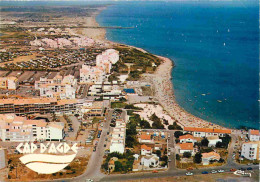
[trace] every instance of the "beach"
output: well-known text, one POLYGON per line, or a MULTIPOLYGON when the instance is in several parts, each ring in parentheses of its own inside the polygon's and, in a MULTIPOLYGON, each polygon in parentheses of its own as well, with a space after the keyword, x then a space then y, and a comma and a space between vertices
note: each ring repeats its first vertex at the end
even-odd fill
MULTIPOLYGON (((175 121, 183 127, 191 127, 214 128, 224 128, 224 127, 214 124, 192 115, 179 106, 175 99, 172 81, 171 80, 171 73, 174 68, 174 62, 171 60, 165 57, 154 55, 162 60, 162 63, 159 65, 154 74, 144 74, 140 80, 146 82, 150 83, 153 91, 155 100, 158 100, 159 104, 164 108, 164 112, 171 116, 173 121, 175 121)), ((89 36, 106 44, 113 45, 117 45, 117 43, 110 41, 106 39, 106 33, 105 29, 96 29, 86 28, 80 32, 85 36, 89 36)), ((86 17, 86 26, 99 26, 95 19, 96 15, 91 17, 86 17)), ((135 48, 141 51, 148 52, 140 48, 126 45, 126 46, 135 48)))

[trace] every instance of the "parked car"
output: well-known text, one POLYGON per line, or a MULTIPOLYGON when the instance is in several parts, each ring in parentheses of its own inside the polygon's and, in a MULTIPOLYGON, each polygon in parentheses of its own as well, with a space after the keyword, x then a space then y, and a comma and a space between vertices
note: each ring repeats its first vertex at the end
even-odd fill
POLYGON ((158 173, 158 171, 157 170, 153 170, 152 173, 158 173))
POLYGON ((104 147, 106 147, 106 144, 104 144, 104 147))
POLYGON ((232 172, 234 172, 238 170, 233 168, 229 170, 232 172))
POLYGON ((247 170, 253 170, 252 167, 248 167, 247 170))
POLYGON ((194 168, 190 167, 185 170, 194 170, 192 169, 194 168))
POLYGON ((220 173, 226 172, 225 171, 221 169, 217 171, 219 172, 220 173))
POLYGON ((208 174, 208 172, 207 171, 203 171, 202 174, 208 174))
POLYGON ((192 176, 194 174, 191 172, 187 172, 186 175, 188 176, 192 176))
POLYGON ((91 179, 86 179, 86 182, 95 182, 91 179))
POLYGON ((240 168, 239 170, 243 171, 247 170, 245 168, 240 168))
POLYGON ((212 170, 211 173, 213 174, 218 172, 216 170, 212 170))

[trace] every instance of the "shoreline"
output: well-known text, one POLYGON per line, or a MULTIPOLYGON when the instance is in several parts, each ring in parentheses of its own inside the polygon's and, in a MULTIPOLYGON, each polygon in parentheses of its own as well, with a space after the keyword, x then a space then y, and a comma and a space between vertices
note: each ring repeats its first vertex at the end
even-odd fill
MULTIPOLYGON (((173 84, 171 80, 172 76, 171 73, 174 68, 174 61, 166 57, 161 56, 150 53, 159 58, 163 61, 157 68, 153 74, 143 74, 140 80, 143 80, 151 84, 153 90, 155 94, 153 95, 163 108, 169 116, 170 115, 179 124, 183 127, 192 127, 211 128, 226 129, 226 127, 218 125, 195 116, 188 112, 178 104, 175 98, 173 84)), ((103 41, 111 46, 120 45, 120 44, 131 48, 135 48, 143 52, 149 52, 144 49, 129 45, 127 45, 107 40, 106 35, 106 29, 98 29, 100 30, 95 29, 95 33, 98 34, 99 39, 96 40, 103 41)), ((92 25, 99 25, 97 21, 96 22, 96 17, 100 12, 106 8, 106 7, 98 11, 95 15, 90 17, 85 18, 91 18, 91 21, 88 20, 88 24, 93 23, 92 25)), ((92 33, 93 30, 89 29, 84 29, 83 34, 87 36, 92 33)))

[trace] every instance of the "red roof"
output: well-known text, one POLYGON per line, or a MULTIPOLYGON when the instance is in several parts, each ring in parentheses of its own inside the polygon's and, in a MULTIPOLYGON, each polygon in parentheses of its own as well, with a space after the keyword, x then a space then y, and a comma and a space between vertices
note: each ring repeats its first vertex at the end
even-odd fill
POLYGON ((146 149, 144 150, 150 151, 152 148, 148 146, 144 145, 141 145, 141 149, 146 149))
POLYGON ((231 130, 229 129, 222 129, 206 128, 200 128, 188 127, 184 127, 184 131, 190 131, 195 132, 193 131, 200 132, 215 133, 222 133, 231 134, 231 130))
POLYGON ((259 135, 259 130, 250 130, 250 134, 253 135, 259 135))
POLYGON ((179 144, 181 150, 193 150, 193 144, 191 143, 183 143, 179 144))
POLYGON ((183 135, 179 137, 180 141, 182 139, 194 139, 194 137, 190 134, 185 134, 187 135, 183 135))
POLYGON ((146 134, 143 134, 140 136, 141 140, 150 140, 151 138, 151 136, 146 134))

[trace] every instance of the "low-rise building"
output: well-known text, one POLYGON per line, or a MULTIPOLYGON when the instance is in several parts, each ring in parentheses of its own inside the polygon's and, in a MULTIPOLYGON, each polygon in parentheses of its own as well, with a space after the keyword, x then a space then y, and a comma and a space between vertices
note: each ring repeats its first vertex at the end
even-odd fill
POLYGON ((260 139, 260 135, 259 130, 254 130, 250 129, 248 132, 248 137, 250 141, 259 141, 260 139))
POLYGON ((189 132, 191 132, 192 133, 194 137, 203 137, 218 136, 222 137, 226 135, 227 134, 231 135, 231 130, 229 129, 223 129, 207 128, 202 128, 188 127, 184 127, 184 131, 189 132))
POLYGON ((220 159, 220 155, 218 153, 214 152, 210 152, 208 153, 202 153, 202 161, 203 165, 209 165, 210 161, 219 161, 220 159))
POLYGON ((154 167, 158 167, 159 165, 159 157, 158 157, 155 155, 145 155, 147 156, 143 156, 141 159, 141 165, 142 165, 147 168, 154 167))
POLYGON ((209 142, 208 146, 211 147, 215 147, 218 142, 222 142, 222 138, 221 140, 218 136, 211 136, 213 137, 209 137, 207 138, 209 142))
POLYGON ((145 143, 150 144, 154 144, 154 141, 151 135, 149 134, 141 134, 139 138, 139 143, 145 143))
POLYGON ((141 155, 153 154, 152 153, 152 147, 150 147, 144 144, 145 145, 141 145, 141 155))
POLYGON ((15 77, 11 76, 9 77, 0 77, 0 89, 16 90, 19 85, 18 79, 15 77))
POLYGON ((260 160, 260 141, 256 141, 252 142, 249 142, 243 143, 242 147, 241 156, 245 157, 246 159, 253 160, 260 160))
POLYGON ((182 154, 186 152, 192 153, 190 154, 193 156, 195 152, 194 151, 193 143, 181 143, 180 145, 179 143, 180 150, 179 148, 179 153, 182 154))
POLYGON ((197 140, 193 137, 194 136, 190 134, 187 134, 183 135, 179 137, 180 141, 180 143, 195 143, 197 140))

